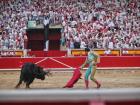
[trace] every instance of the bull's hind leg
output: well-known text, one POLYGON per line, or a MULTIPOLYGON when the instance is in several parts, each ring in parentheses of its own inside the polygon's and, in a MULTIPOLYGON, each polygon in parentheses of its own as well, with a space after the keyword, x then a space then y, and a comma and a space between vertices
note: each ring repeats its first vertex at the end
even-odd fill
POLYGON ((18 83, 15 87, 15 88, 19 88, 22 83, 22 79, 20 79, 18 83))
POLYGON ((15 88, 19 88, 22 83, 23 79, 23 75, 21 73, 20 75, 20 79, 18 83, 15 87, 15 88))

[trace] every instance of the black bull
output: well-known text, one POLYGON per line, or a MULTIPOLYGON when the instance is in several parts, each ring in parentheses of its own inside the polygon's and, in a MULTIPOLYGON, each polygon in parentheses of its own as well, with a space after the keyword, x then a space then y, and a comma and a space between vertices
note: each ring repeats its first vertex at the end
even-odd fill
POLYGON ((23 82, 27 83, 26 84, 26 88, 30 88, 29 85, 33 82, 35 78, 43 80, 45 79, 45 75, 48 75, 49 77, 50 73, 49 71, 44 71, 43 68, 35 64, 31 63, 25 63, 22 67, 21 69, 20 78, 18 83, 15 88, 19 88, 19 87, 22 83, 23 82))

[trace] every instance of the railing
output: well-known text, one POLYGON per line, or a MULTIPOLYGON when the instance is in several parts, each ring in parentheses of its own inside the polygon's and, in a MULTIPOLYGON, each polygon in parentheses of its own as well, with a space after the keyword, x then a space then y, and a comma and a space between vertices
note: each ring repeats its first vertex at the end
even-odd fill
MULTIPOLYGON (((108 105, 106 102, 116 103, 117 102, 126 104, 127 102, 127 105, 139 105, 140 103, 140 88, 116 88, 114 89, 43 89, 23 90, 0 90, 0 101, 1 105, 4 103, 25 103, 29 104, 30 103, 34 104, 34 103, 38 105, 42 102, 42 103, 46 103, 48 102, 53 104, 56 105, 56 103, 60 105, 66 103, 75 103, 79 105, 83 102, 86 102, 87 105, 108 105), (38 104, 36 103, 39 102, 38 104)), ((113 104, 108 104, 111 105, 115 105, 113 104)), ((119 104, 114 104, 117 105, 121 105, 119 104)), ((71 105, 73 104, 68 104, 71 105)))

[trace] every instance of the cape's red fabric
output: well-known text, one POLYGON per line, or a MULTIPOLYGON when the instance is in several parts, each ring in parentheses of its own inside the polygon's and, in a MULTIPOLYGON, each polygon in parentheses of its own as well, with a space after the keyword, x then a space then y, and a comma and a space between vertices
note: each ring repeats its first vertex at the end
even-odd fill
POLYGON ((82 74, 80 71, 80 68, 76 68, 73 73, 73 76, 72 77, 63 88, 72 88, 74 85, 80 78, 82 74))

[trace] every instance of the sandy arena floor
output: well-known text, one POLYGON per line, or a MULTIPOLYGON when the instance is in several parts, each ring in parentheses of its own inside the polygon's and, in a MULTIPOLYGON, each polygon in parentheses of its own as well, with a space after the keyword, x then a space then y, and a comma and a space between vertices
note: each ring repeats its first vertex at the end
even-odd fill
MULTIPOLYGON (((95 75, 96 79, 100 81, 102 85, 101 88, 137 88, 135 87, 140 88, 140 70, 98 70, 95 75)), ((52 77, 47 77, 46 75, 46 79, 43 81, 36 79, 34 81, 30 86, 32 88, 36 88, 41 89, 41 88, 45 89, 56 88, 62 88, 71 77, 72 76, 72 72, 53 72, 52 71, 53 75, 52 77)), ((1 71, 0 74, 0 89, 14 89, 14 88, 17 83, 19 79, 20 71, 1 71)), ((84 81, 84 79, 81 79, 80 79, 77 84, 75 84, 74 88, 85 88, 84 81)), ((90 88, 95 88, 96 86, 96 84, 91 81, 90 82, 90 88)), ((25 86, 25 84, 23 84, 22 83, 21 88, 24 88, 25 86)), ((83 73, 82 78, 83 78, 84 74, 84 71, 81 72, 83 73)))

